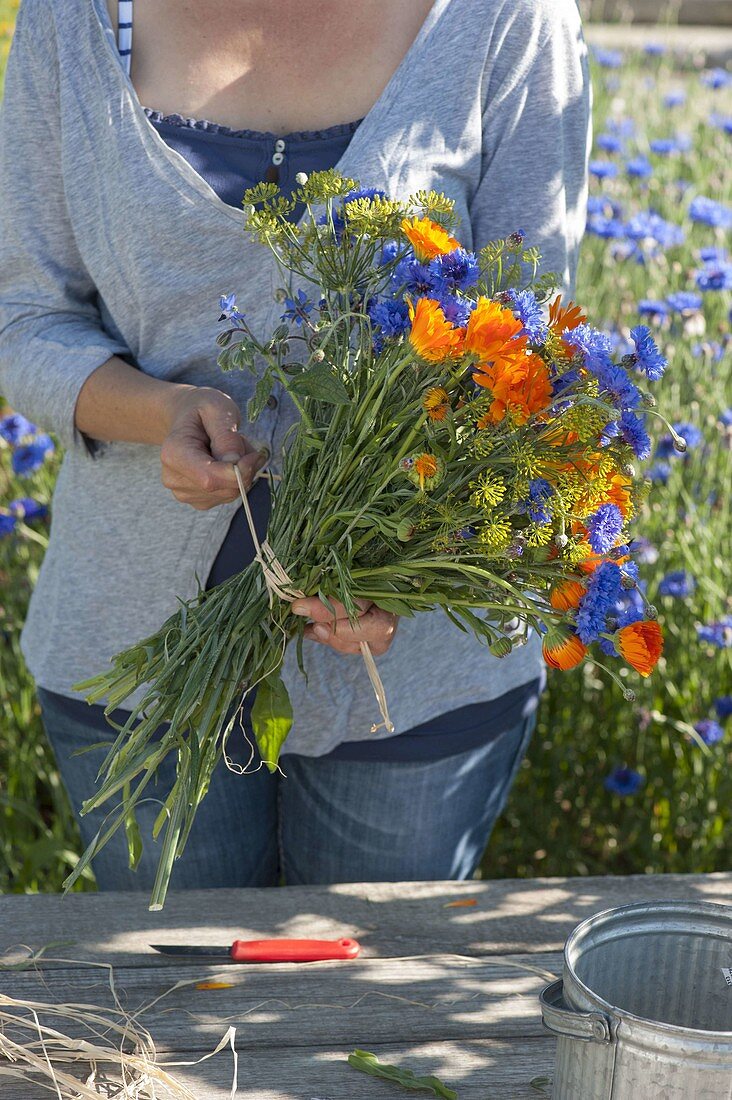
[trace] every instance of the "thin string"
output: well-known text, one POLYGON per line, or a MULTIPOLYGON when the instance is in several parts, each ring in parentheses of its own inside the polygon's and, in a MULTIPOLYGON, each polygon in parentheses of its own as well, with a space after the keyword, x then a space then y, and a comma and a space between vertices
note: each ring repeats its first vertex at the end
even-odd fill
MULTIPOLYGON (((274 595, 288 603, 305 598, 305 594, 297 589, 266 539, 260 543, 253 520, 246 492, 238 465, 233 465, 245 514, 255 550, 255 558, 262 568, 271 609, 274 595)), ((376 732, 383 727, 391 734, 395 729, 389 715, 385 690, 368 642, 362 641, 358 644, 376 697, 382 719, 381 723, 372 725, 371 732, 376 732)))

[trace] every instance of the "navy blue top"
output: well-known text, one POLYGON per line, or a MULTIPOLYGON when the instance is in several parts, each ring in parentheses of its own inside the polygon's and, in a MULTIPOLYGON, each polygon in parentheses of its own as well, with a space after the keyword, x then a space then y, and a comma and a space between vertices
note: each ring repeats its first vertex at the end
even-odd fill
MULTIPOLYGON (((144 108, 146 115, 164 141, 184 157, 225 203, 240 208, 244 190, 263 180, 277 182, 286 195, 295 189, 295 175, 337 166, 361 120, 316 131, 304 131, 285 135, 247 130, 237 130, 205 120, 192 119, 144 108)), ((532 713, 538 705, 541 684, 538 678, 491 701, 455 709, 401 734, 388 738, 343 742, 326 755, 330 759, 358 761, 430 761, 462 753, 491 741, 532 713)), ((254 558, 255 550, 242 507, 236 512, 205 584, 207 590, 241 571, 254 558)), ((264 538, 270 510, 270 492, 266 479, 258 479, 249 494, 249 502, 258 536, 264 538)), ((76 714, 80 721, 93 721, 102 734, 109 729, 101 706, 92 707, 80 700, 60 697, 67 713, 76 714)), ((253 697, 248 695, 241 713, 244 726, 248 726, 253 697)), ((289 217, 298 220, 303 210, 296 208, 289 217)))

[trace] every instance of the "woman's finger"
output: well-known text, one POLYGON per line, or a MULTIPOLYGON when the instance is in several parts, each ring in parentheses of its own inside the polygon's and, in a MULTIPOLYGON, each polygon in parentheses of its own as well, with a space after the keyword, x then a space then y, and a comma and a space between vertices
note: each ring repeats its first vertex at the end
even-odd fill
POLYGON ((325 623, 314 623, 305 628, 304 636, 328 645, 340 652, 357 652, 362 642, 367 642, 375 655, 379 655, 387 651, 393 639, 398 621, 398 617, 373 606, 360 617, 358 623, 354 628, 348 620, 339 619, 325 623))
MULTIPOLYGON (((308 618, 317 623, 333 623, 333 612, 317 597, 297 599, 291 604, 291 611, 299 616, 308 618)), ((336 620, 347 620, 348 616, 344 606, 339 600, 331 600, 331 605, 335 612, 336 620)), ((369 600, 355 600, 356 605, 359 609, 359 615, 364 615, 373 606, 369 600)))

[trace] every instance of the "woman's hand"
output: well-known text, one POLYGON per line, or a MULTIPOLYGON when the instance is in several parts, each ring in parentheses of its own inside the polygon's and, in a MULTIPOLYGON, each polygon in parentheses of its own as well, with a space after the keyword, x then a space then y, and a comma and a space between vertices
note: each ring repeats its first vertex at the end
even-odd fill
POLYGON ((367 642, 374 656, 382 655, 388 650, 393 640, 398 622, 398 616, 382 610, 367 601, 356 601, 360 609, 357 627, 351 626, 344 607, 338 600, 331 601, 336 613, 336 619, 317 596, 295 600, 290 607, 294 614, 309 618, 312 622, 305 626, 304 637, 329 646, 337 652, 345 654, 360 654, 360 642, 367 642))
POLYGON ((240 414, 237 404, 227 395, 217 389, 191 386, 177 389, 172 397, 170 428, 161 446, 162 482, 178 500, 202 511, 239 498, 239 491, 233 464, 237 463, 246 491, 250 488, 256 473, 268 460, 268 452, 255 450, 239 432, 240 414))

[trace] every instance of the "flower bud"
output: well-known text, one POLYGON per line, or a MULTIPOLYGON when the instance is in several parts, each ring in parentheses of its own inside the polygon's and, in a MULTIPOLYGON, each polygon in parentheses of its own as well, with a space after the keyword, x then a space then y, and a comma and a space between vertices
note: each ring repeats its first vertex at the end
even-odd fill
POLYGON ((636 475, 636 469, 634 465, 630 462, 626 462, 621 465, 621 470, 624 475, 630 478, 634 478, 636 475))
POLYGON ((627 688, 623 690, 623 696, 626 701, 631 702, 635 701, 636 697, 635 692, 631 689, 627 688))
POLYGON ((493 656, 500 658, 508 656, 512 652, 513 645, 510 639, 505 637, 501 637, 494 642, 489 646, 489 650, 493 656))
POLYGON ((300 186, 304 186, 308 181, 308 175, 304 172, 298 172, 295 176, 295 182, 300 186))
POLYGON ((325 354, 322 349, 318 348, 313 352, 312 357, 313 362, 322 362, 325 358, 325 354))
POLYGON ((400 541, 405 542, 409 541, 413 536, 416 528, 414 523, 408 519, 404 519, 398 524, 397 531, 397 537, 400 541))
POLYGON ((657 404, 656 397, 652 394, 643 392, 641 396, 642 404, 647 408, 655 408, 657 404))
POLYGON ((554 543, 558 548, 562 549, 566 547, 569 543, 569 539, 567 535, 563 533, 558 533, 554 538, 554 543))
POLYGON ((658 617, 658 612, 657 608, 653 605, 648 604, 645 610, 647 620, 656 621, 658 617))
POLYGON ((625 573, 622 573, 621 578, 621 585, 622 589, 627 590, 633 590, 636 586, 636 581, 632 577, 625 573))

